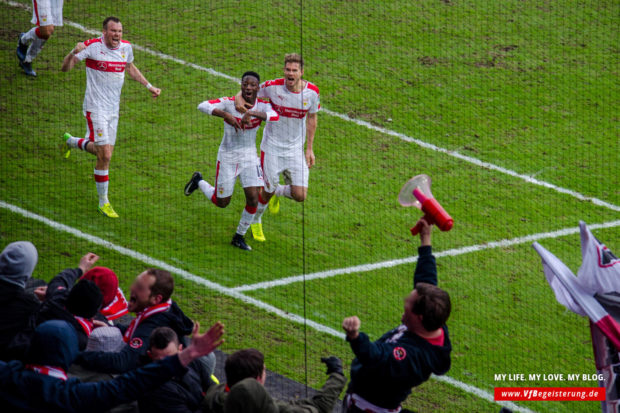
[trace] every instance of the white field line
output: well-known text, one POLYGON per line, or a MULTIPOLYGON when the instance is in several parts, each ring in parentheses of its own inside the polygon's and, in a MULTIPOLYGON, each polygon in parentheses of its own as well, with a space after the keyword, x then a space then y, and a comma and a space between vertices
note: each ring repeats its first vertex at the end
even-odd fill
MULTIPOLYGON (((42 223, 58 231, 67 233, 96 245, 112 250, 148 265, 164 269, 194 283, 261 309, 298 324, 304 324, 318 331, 343 340, 345 337, 344 333, 321 324, 292 313, 284 311, 276 307, 233 290, 211 281, 207 280, 189 272, 171 265, 165 262, 127 248, 118 245, 106 240, 52 220, 0 200, 0 207, 22 216, 42 223)), ((432 376, 436 379, 479 397, 490 402, 495 403, 493 394, 446 376, 432 376)), ((513 403, 507 402, 495 402, 501 405, 520 412, 531 412, 531 410, 523 408, 513 403)))
MULTIPOLYGON (((329 110, 323 107, 322 111, 327 114, 372 130, 388 135, 396 137, 404 141, 414 143, 420 147, 448 155, 474 165, 508 175, 525 181, 526 182, 553 190, 560 193, 566 194, 582 201, 589 201, 596 205, 620 212, 620 206, 595 198, 586 196, 578 192, 536 179, 532 176, 519 173, 460 153, 455 151, 440 147, 392 130, 374 125, 368 122, 352 118, 346 115, 329 110)), ((197 70, 206 72, 214 76, 223 78, 240 84, 240 79, 234 77, 207 67, 201 66, 149 48, 132 43, 133 48, 164 60, 169 60, 192 68, 197 70)), ((89 34, 96 35, 101 35, 101 30, 97 30, 89 29, 80 24, 66 20, 63 23, 89 34)), ((30 7, 23 4, 5 0, 0 1, 11 6, 30 10, 30 7)))
MULTIPOLYGON (((365 272, 407 264, 414 263, 418 260, 416 256, 398 259, 331 270, 302 275, 293 276, 270 281, 244 285, 232 288, 233 291, 240 292, 271 288, 299 282, 333 277, 339 275, 365 272)), ((567 228, 551 232, 540 233, 506 240, 496 241, 478 245, 470 246, 438 252, 434 252, 435 258, 446 257, 451 257, 469 253, 476 252, 488 249, 501 248, 524 243, 537 241, 543 239, 550 239, 579 233, 579 226, 572 228, 567 228)), ((607 223, 588 225, 591 230, 616 227, 620 225, 620 220, 608 222, 607 223)))

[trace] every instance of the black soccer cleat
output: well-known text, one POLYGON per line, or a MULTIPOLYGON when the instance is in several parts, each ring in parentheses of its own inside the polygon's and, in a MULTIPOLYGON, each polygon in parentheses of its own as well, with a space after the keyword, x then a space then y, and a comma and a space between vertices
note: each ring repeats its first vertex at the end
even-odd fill
POLYGON ((187 196, 191 195, 199 186, 199 183, 203 178, 200 172, 194 172, 191 178, 187 184, 185 186, 184 190, 184 194, 187 196))
POLYGON ((235 233, 231 242, 232 245, 239 248, 248 251, 252 251, 251 247, 247 245, 243 236, 239 234, 235 233))
POLYGON ((22 43, 21 40, 25 33, 21 33, 19 36, 18 40, 18 44, 16 52, 18 58, 21 63, 25 60, 27 51, 29 46, 22 43))
POLYGON ((32 65, 31 62, 20 61, 19 64, 20 66, 23 70, 25 74, 29 76, 35 77, 37 76, 36 72, 32 69, 32 65))

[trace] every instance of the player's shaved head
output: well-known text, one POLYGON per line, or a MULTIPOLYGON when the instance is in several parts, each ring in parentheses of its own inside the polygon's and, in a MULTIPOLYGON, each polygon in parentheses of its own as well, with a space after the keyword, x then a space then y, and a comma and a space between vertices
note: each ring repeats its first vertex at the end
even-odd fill
POLYGON ((111 21, 115 23, 120 23, 120 19, 116 17, 112 16, 108 17, 103 21, 103 29, 106 30, 109 22, 111 21))
POLYGON ((259 74, 253 71, 246 71, 242 76, 241 80, 245 79, 246 76, 251 76, 256 78, 259 84, 260 82, 260 78, 259 74))

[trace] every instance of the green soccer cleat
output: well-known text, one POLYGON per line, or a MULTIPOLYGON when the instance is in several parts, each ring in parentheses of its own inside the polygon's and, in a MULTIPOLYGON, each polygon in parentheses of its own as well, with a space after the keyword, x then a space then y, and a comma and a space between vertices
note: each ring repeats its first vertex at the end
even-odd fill
POLYGON ((110 218, 119 218, 119 215, 115 212, 110 203, 106 203, 102 206, 98 206, 98 211, 102 214, 110 218))
POLYGON ((279 213, 280 207, 280 197, 276 195, 275 195, 270 198, 268 206, 270 213, 275 214, 279 213))
POLYGON ((262 222, 257 222, 259 223, 255 223, 251 224, 251 229, 253 237, 256 241, 264 242, 266 239, 263 232, 262 227, 262 222))
POLYGON ((64 137, 64 141, 60 146, 61 152, 64 158, 67 159, 70 157, 71 151, 71 147, 67 144, 67 140, 73 136, 68 133, 65 133, 63 139, 64 137))

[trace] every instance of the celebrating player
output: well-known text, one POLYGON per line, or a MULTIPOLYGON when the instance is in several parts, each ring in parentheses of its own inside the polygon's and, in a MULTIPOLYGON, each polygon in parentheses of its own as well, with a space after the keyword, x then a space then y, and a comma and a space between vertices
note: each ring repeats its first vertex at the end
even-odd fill
POLYGON ((79 61, 86 60, 87 82, 83 110, 87 125, 86 138, 76 138, 65 132, 66 141, 62 146, 64 157, 69 158, 71 148, 78 148, 97 156, 94 177, 99 198, 99 212, 111 218, 118 218, 108 199, 108 191, 109 181, 108 170, 116 139, 119 111, 120 96, 126 69, 131 78, 145 86, 155 99, 160 95, 161 90, 151 85, 133 63, 134 58, 131 44, 122 39, 122 24, 117 17, 109 17, 104 20, 102 37, 78 43, 64 59, 61 70, 65 72, 71 70, 79 61))
POLYGON ((26 32, 19 35, 17 50, 17 55, 20 66, 26 75, 36 77, 36 73, 32 68, 32 62, 41 50, 48 39, 52 36, 55 26, 63 26, 63 0, 33 0, 33 15, 31 23, 37 25, 26 32))
POLYGON ((253 220, 256 213, 260 189, 263 185, 262 171, 256 155, 256 133, 262 121, 266 121, 268 126, 278 122, 279 116, 268 102, 257 98, 260 83, 260 79, 257 73, 249 71, 242 75, 241 94, 248 107, 243 115, 235 109, 235 97, 227 97, 203 102, 197 107, 200 111, 224 119, 224 135, 218 151, 215 182, 215 186, 210 185, 207 181, 203 180, 200 172, 195 172, 185 187, 184 194, 189 195, 198 188, 218 207, 224 208, 230 203, 236 178, 239 177, 245 193, 246 203, 236 232, 232 240, 231 244, 246 251, 252 248, 246 244, 244 236, 253 220))
MULTIPOLYGON (((268 123, 265 128, 261 145, 261 164, 264 174, 264 186, 259 195, 259 202, 252 229, 254 240, 265 241, 260 218, 268 204, 273 213, 279 212, 279 196, 283 196, 302 202, 306 199, 308 184, 308 169, 315 164, 315 156, 313 150, 314 137, 317 126, 317 113, 320 108, 319 90, 317 86, 302 79, 304 64, 303 58, 296 53, 285 55, 284 66, 284 78, 263 82, 257 97, 268 97, 274 109, 280 116, 280 122, 268 123), (290 184, 279 186, 279 174, 284 174, 286 180, 290 180, 290 184), (307 136, 307 143, 304 157, 304 144, 307 136), (276 197, 271 200, 275 192, 276 197)), ((245 110, 243 101, 236 102, 237 111, 245 110)))

